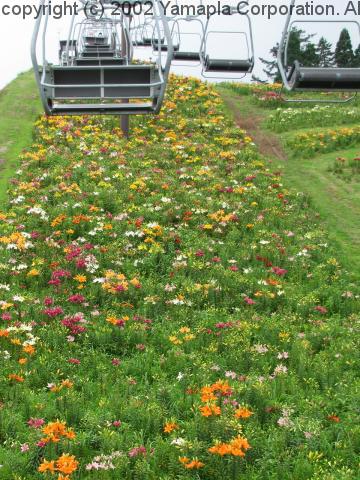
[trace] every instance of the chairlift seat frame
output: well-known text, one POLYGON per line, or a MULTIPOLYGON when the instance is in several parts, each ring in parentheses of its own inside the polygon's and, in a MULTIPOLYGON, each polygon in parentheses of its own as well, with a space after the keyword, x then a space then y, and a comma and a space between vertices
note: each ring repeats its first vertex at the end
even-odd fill
POLYGON ((322 91, 326 90, 330 91, 341 92, 345 90, 351 92, 356 91, 354 92, 360 91, 360 68, 314 67, 302 67, 299 62, 296 60, 288 75, 288 81, 293 90, 302 91, 322 91))
POLYGON ((161 81, 155 65, 123 65, 111 66, 107 65, 95 66, 58 66, 48 65, 46 69, 44 86, 46 87, 48 108, 51 115, 76 115, 80 113, 126 114, 155 112, 157 99, 160 92, 161 81), (102 102, 117 99, 149 99, 149 102, 133 103, 128 104, 118 103, 62 103, 63 101, 90 100, 96 100, 102 102))
POLYGON ((111 50, 107 51, 82 51, 79 56, 79 58, 95 58, 93 57, 102 58, 111 58, 115 56, 117 52, 114 51, 116 50, 111 50))
POLYGON ((175 45, 173 40, 173 60, 176 62, 187 62, 185 63, 174 63, 174 66, 179 67, 183 66, 186 67, 197 67, 201 65, 200 50, 203 39, 205 32, 204 25, 202 21, 197 15, 193 16, 189 15, 182 18, 175 19, 171 32, 171 36, 177 36, 177 41, 175 45), (199 50, 197 51, 184 50, 181 45, 181 37, 186 35, 199 37, 200 41, 199 50), (180 32, 180 22, 197 23, 195 24, 200 25, 200 32, 180 32))
POLYGON ((178 51, 174 51, 174 52, 173 56, 174 60, 191 61, 200 61, 200 53, 198 52, 178 51))
POLYGON ((85 45, 90 46, 104 46, 109 45, 107 37, 87 36, 85 36, 84 41, 85 45))
POLYGON ((204 62, 206 72, 231 72, 248 73, 252 71, 254 66, 254 62, 253 59, 243 60, 219 59, 211 58, 207 55, 204 62))
POLYGON ((126 64, 127 62, 126 58, 121 57, 115 58, 116 57, 112 58, 92 57, 94 58, 76 58, 74 61, 74 65, 79 66, 96 66, 115 65, 119 65, 126 64))
POLYGON ((231 11, 231 15, 240 15, 247 19, 248 29, 248 33, 243 31, 215 30, 209 30, 209 25, 212 17, 208 17, 205 27, 205 29, 200 49, 200 58, 202 66, 202 71, 201 73, 204 78, 232 80, 240 80, 253 71, 255 55, 253 37, 252 22, 248 13, 240 12, 238 8, 234 7, 231 11), (248 54, 246 58, 231 59, 221 58, 213 58, 207 51, 207 45, 209 34, 237 34, 237 35, 241 34, 245 36, 245 41, 247 48, 248 54), (227 74, 227 73, 236 74, 243 74, 239 77, 232 77, 215 75, 208 75, 208 73, 227 74))
POLYGON ((299 23, 312 23, 337 24, 342 23, 355 25, 358 31, 360 38, 360 22, 353 20, 291 20, 295 6, 296 0, 291 0, 291 3, 278 49, 277 62, 279 70, 283 83, 282 90, 284 89, 289 92, 307 92, 311 91, 318 92, 342 92, 355 93, 351 97, 344 99, 316 99, 284 98, 285 102, 292 103, 330 103, 341 104, 350 102, 355 98, 360 90, 360 68, 348 67, 310 67, 302 66, 297 59, 289 69, 287 58, 288 45, 291 32, 294 24, 299 23))

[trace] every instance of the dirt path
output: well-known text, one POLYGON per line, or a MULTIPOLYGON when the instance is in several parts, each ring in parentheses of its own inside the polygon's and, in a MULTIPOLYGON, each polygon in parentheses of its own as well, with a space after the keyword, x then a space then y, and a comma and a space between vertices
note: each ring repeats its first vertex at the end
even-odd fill
POLYGON ((235 98, 229 95, 221 95, 224 101, 233 114, 236 122, 239 127, 247 131, 258 147, 261 154, 277 158, 285 161, 287 157, 277 137, 269 132, 264 132, 261 127, 262 117, 254 113, 241 116, 241 109, 239 109, 237 104, 242 100, 238 97, 235 98))

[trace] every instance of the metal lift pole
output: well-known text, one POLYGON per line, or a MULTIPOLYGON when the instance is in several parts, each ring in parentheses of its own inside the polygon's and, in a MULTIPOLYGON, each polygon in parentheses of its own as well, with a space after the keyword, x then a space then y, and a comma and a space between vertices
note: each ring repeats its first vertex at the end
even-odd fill
MULTIPOLYGON (((124 135, 127 138, 129 138, 130 122, 129 115, 127 114, 125 115, 121 115, 120 118, 120 125, 124 135)), ((121 54, 124 59, 127 54, 127 48, 126 37, 125 33, 124 24, 122 24, 121 33, 121 54)), ((124 99, 123 98, 122 103, 129 103, 129 99, 124 99)))

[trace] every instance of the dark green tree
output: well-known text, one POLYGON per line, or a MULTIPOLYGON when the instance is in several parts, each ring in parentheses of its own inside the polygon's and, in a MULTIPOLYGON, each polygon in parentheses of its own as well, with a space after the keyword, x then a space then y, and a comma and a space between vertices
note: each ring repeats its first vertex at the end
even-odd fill
POLYGON ((354 56, 352 44, 350 35, 348 29, 342 29, 339 39, 336 46, 335 53, 335 62, 338 67, 351 67, 354 62, 354 56))
POLYGON ((301 50, 300 54, 301 62, 304 66, 313 67, 318 65, 319 63, 319 57, 318 57, 316 45, 312 43, 308 43, 303 50, 301 50))
MULTIPOLYGON (((304 53, 306 50, 306 46, 313 35, 309 35, 304 31, 295 27, 294 27, 289 34, 288 42, 287 57, 287 62, 289 66, 293 64, 296 59, 303 63, 304 59, 304 53)), ((279 47, 279 44, 277 44, 271 48, 270 53, 271 59, 267 60, 263 58, 259 58, 264 65, 263 72, 266 74, 267 78, 273 82, 281 82, 281 78, 277 64, 277 55, 279 47)), ((307 53, 310 57, 311 46, 310 49, 307 53)), ((313 60, 313 56, 311 55, 313 60)))
POLYGON ((359 68, 360 68, 360 43, 358 47, 355 51, 354 54, 354 59, 353 66, 359 68))
POLYGON ((302 46, 303 40, 302 42, 303 33, 302 31, 294 28, 295 29, 292 29, 289 35, 288 41, 287 56, 287 61, 288 65, 292 65, 293 64, 295 60, 299 60, 301 57, 301 52, 302 46))
POLYGON ((276 44, 270 51, 271 57, 275 60, 267 60, 263 58, 259 58, 261 62, 262 62, 264 66, 263 71, 266 75, 268 79, 275 83, 281 82, 281 78, 279 70, 277 64, 277 53, 279 48, 279 44, 276 44))
POLYGON ((321 37, 318 43, 316 48, 316 52, 318 57, 318 65, 321 67, 330 67, 334 66, 334 54, 332 50, 332 44, 329 42, 323 37, 321 37))

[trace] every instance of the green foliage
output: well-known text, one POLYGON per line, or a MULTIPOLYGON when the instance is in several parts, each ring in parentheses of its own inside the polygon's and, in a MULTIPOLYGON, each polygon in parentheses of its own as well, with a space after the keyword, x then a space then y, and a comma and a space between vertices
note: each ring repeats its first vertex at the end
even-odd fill
POLYGON ((360 66, 360 43, 359 45, 355 51, 354 54, 354 62, 353 66, 359 68, 360 66))
POLYGON ((40 114, 41 110, 40 102, 36 92, 36 87, 32 71, 20 74, 17 78, 16 82, 13 82, 0 91, 0 171, 0 205, 7 201, 7 195, 6 193, 8 181, 18 164, 18 157, 22 149, 31 142, 34 119, 40 114))
POLYGON ((334 58, 337 66, 340 67, 349 67, 353 66, 354 60, 354 56, 352 44, 350 35, 348 30, 345 27, 341 32, 339 39, 336 46, 334 58))
POLYGON ((334 53, 332 50, 332 44, 329 42, 323 37, 321 37, 317 45, 316 50, 318 65, 321 67, 325 67, 325 68, 334 66, 334 53))
POLYGON ((307 66, 315 66, 319 65, 319 59, 316 46, 312 43, 307 43, 300 57, 303 64, 307 66))

